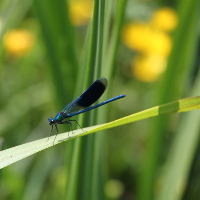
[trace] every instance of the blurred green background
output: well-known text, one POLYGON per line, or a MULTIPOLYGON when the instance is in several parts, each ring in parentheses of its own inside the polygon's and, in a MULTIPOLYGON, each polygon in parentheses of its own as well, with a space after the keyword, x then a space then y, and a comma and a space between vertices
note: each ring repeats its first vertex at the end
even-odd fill
MULTIPOLYGON (((0 36, 1 40, 0 57, 0 131, 1 137, 0 146, 2 150, 49 136, 51 128, 48 124, 47 119, 54 116, 70 102, 81 94, 93 81, 101 76, 107 77, 109 86, 101 101, 124 93, 126 97, 89 113, 77 117, 82 127, 108 122, 148 108, 182 98, 199 95, 200 88, 199 57, 199 21, 200 0, 187 1, 123 0, 114 1, 86 0, 60 0, 56 1, 24 0, 19 1, 3 0, 0 3, 0 36)), ((162 199, 171 200, 186 199, 198 200, 200 195, 199 123, 200 115, 198 110, 189 113, 158 117, 115 128, 102 133, 98 133, 71 141, 62 143, 2 169, 0 173, 0 200, 7 200, 21 199, 26 200, 49 199, 91 199, 128 200, 137 199, 141 200, 162 199)), ((59 132, 68 131, 67 125, 59 126, 59 132)), ((74 123, 73 129, 77 128, 74 123)))

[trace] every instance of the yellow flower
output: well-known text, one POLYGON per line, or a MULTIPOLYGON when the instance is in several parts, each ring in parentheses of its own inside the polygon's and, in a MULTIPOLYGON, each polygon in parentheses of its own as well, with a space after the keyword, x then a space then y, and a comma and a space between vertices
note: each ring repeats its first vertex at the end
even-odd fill
POLYGON ((178 23, 178 17, 176 13, 173 9, 169 8, 163 8, 159 10, 154 13, 151 20, 152 25, 160 29, 161 30, 166 31, 170 31, 176 28, 176 27, 178 23))
POLYGON ((156 81, 165 70, 166 68, 166 59, 158 55, 152 55, 150 56, 139 56, 134 58, 132 62, 132 71, 135 77, 140 80, 146 82, 151 82, 156 81))
POLYGON ((34 42, 34 37, 32 33, 26 30, 22 29, 16 29, 9 32, 4 36, 3 40, 4 46, 7 52, 12 55, 17 57, 21 57, 22 56, 28 52, 32 49, 34 42))
POLYGON ((153 29, 152 30, 149 35, 148 39, 146 43, 146 50, 145 48, 144 53, 149 54, 158 54, 167 58, 170 53, 172 48, 172 41, 169 35, 164 32, 153 29))
POLYGON ((129 24, 125 25, 122 34, 122 39, 127 46, 132 49, 138 51, 143 52, 146 47, 146 44, 149 38, 148 38, 151 31, 150 27, 148 25, 144 24, 136 23, 131 23, 133 24, 129 24))
POLYGON ((84 25, 90 20, 92 16, 93 6, 93 1, 91 0, 79 0, 73 1, 75 0, 71 1, 71 2, 69 6, 69 12, 72 23, 73 24, 79 26, 84 25))
POLYGON ((169 54, 171 50, 172 44, 170 37, 165 33, 154 28, 147 24, 141 24, 137 23, 137 24, 132 23, 134 24, 129 24, 125 26, 122 34, 122 38, 124 42, 128 47, 132 49, 140 52, 144 54, 159 54, 165 57, 167 57, 169 54))

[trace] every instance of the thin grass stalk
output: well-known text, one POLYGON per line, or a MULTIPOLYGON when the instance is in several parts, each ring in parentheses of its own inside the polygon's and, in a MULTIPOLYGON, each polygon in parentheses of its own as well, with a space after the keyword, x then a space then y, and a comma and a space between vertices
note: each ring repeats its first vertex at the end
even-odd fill
MULTIPOLYGON (((105 156, 101 150, 103 145, 104 145, 103 135, 97 134, 96 133, 93 142, 93 151, 94 149, 93 158, 92 181, 91 199, 95 199, 98 200, 105 199, 104 194, 104 175, 103 171, 106 169, 102 168, 102 164, 104 160, 102 158, 105 156)), ((96 61, 96 70, 94 76, 95 78, 101 77, 103 65, 102 54, 103 56, 103 46, 104 38, 103 38, 105 30, 104 30, 105 10, 105 2, 106 1, 103 0, 99 1, 98 20, 98 36, 97 41, 98 47, 96 61)), ((96 124, 98 120, 98 117, 100 112, 101 111, 97 110, 93 113, 93 117, 95 112, 97 117, 96 117, 92 120, 91 124, 96 124)), ((104 119, 105 117, 105 112, 104 114, 104 119)))
MULTIPOLYGON (((105 51, 104 54, 104 59, 105 63, 104 64, 105 66, 103 70, 104 70, 104 73, 106 73, 109 79, 110 79, 114 69, 114 65, 115 63, 116 57, 119 41, 120 36, 122 27, 124 21, 125 13, 126 8, 127 0, 120 0, 118 1, 117 2, 116 9, 116 13, 114 25, 112 33, 110 39, 109 43, 105 43, 104 46, 105 46, 104 49, 108 48, 108 51, 105 51)), ((109 26, 105 28, 107 29, 108 32, 110 27, 110 24, 106 24, 109 26)), ((107 40, 108 42, 108 39, 107 40)))
MULTIPOLYGON (((95 173, 91 173, 92 171, 95 172, 97 167, 94 163, 94 157, 95 153, 94 151, 94 147, 95 135, 90 135, 92 136, 82 138, 76 142, 75 141, 75 146, 74 157, 72 162, 70 175, 69 182, 67 190, 67 199, 95 199, 92 197, 96 196, 101 197, 102 190, 100 193, 96 194, 97 190, 96 189, 99 185, 94 177, 95 173), (79 184, 78 182, 81 182, 85 184, 79 184), (81 163, 81 165, 77 163, 81 163)), ((101 64, 102 44, 103 22, 102 22, 104 15, 102 14, 104 9, 104 5, 102 5, 104 1, 94 1, 94 12, 91 36, 90 34, 91 40, 89 50, 88 63, 86 69, 86 75, 85 82, 87 86, 90 83, 99 76, 101 64)), ((90 113, 86 113, 85 118, 86 119, 83 126, 91 124, 95 122, 92 118, 90 113)))

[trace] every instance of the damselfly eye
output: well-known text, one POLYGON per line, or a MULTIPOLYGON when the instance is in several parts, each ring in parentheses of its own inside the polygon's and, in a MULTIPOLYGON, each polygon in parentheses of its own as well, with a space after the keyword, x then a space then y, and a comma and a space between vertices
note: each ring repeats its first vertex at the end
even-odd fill
POLYGON ((53 118, 49 118, 48 121, 49 125, 51 125, 55 123, 53 118))

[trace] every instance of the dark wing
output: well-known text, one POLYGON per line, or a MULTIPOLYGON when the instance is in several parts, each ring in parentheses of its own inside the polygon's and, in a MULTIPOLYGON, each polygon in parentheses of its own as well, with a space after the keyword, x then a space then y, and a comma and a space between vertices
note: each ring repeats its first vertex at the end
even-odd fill
POLYGON ((108 83, 107 79, 103 77, 101 77, 91 84, 87 90, 76 99, 67 105, 62 111, 67 114, 69 114, 77 112, 90 106, 100 98, 105 91, 108 83))

